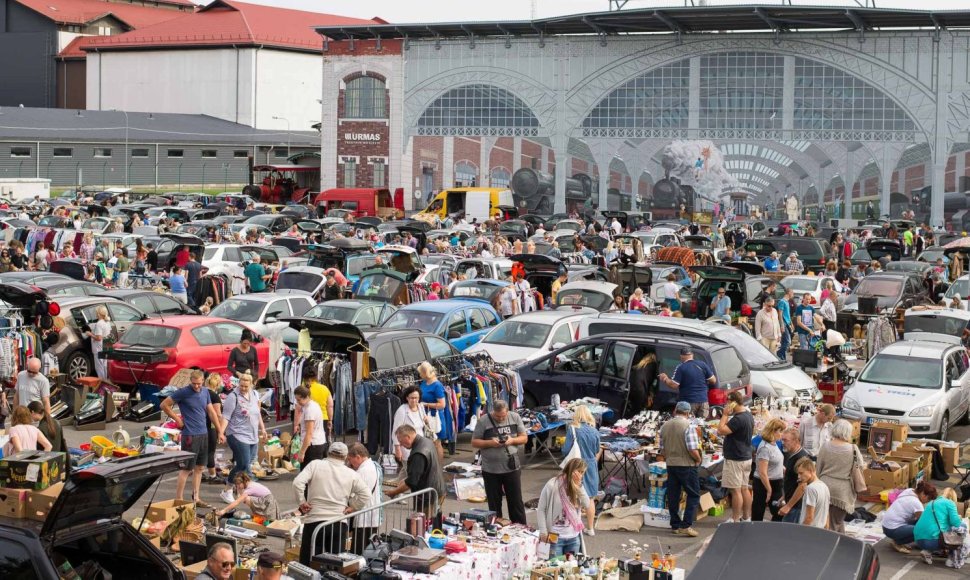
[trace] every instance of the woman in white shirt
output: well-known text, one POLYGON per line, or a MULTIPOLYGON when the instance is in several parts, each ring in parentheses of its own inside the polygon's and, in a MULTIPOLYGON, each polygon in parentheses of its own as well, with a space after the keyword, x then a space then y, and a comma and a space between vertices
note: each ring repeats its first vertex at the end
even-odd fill
MULTIPOLYGON (((371 499, 362 509, 366 510, 379 506, 382 500, 382 471, 377 463, 372 460, 368 451, 363 444, 356 442, 349 447, 347 461, 350 467, 355 470, 366 488, 370 491, 371 499)), ((352 545, 351 551, 355 554, 362 555, 365 548, 369 545, 371 537, 376 534, 382 522, 383 509, 372 509, 353 518, 352 523, 353 528, 352 545)))
POLYGON ((677 277, 673 274, 667 275, 667 281, 663 286, 663 290, 665 302, 669 305, 672 311, 680 311, 681 305, 679 298, 680 286, 675 281, 677 277))
POLYGON ((85 334, 91 338, 91 348, 96 374, 100 379, 104 380, 108 379, 107 372, 106 359, 99 357, 104 347, 104 339, 109 337, 112 331, 112 327, 108 317, 108 312, 105 306, 99 306, 96 310, 97 321, 90 325, 90 330, 85 334))
MULTIPOLYGON (((418 433, 423 435, 428 419, 424 407, 421 403, 421 390, 416 387, 410 387, 404 392, 405 404, 398 407, 395 413, 391 432, 395 434, 400 426, 408 425, 414 428, 418 433)), ((401 464, 405 464, 410 453, 409 449, 402 447, 395 439, 394 456, 401 464)))
POLYGON ((531 290, 531 285, 523 276, 515 282, 516 291, 518 295, 522 312, 530 312, 536 310, 536 305, 535 298, 531 290))

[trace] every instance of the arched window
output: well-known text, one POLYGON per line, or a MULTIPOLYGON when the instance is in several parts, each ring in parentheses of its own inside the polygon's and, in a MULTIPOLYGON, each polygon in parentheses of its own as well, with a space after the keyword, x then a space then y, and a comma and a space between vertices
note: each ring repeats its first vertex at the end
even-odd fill
POLYGON ((459 161, 455 166, 455 174, 454 178, 455 182, 455 186, 462 187, 466 187, 477 186, 478 170, 476 166, 467 161, 459 161))
POLYGON ((506 188, 509 186, 511 175, 509 171, 502 167, 496 167, 491 170, 490 175, 490 187, 497 187, 506 188))
POLYGON ((378 78, 370 76, 360 76, 347 82, 344 95, 344 118, 361 118, 374 119, 387 117, 385 83, 378 78))
POLYGON ((509 135, 534 136, 538 134, 539 122, 527 104, 518 97, 506 89, 495 86, 482 84, 471 84, 458 87, 450 90, 430 104, 418 120, 417 129, 419 135, 509 135))

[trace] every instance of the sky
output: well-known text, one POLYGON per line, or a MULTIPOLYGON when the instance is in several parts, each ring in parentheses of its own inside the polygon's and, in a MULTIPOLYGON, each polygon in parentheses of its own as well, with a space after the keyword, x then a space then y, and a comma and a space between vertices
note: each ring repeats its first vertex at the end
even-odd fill
MULTIPOLYGON (((609 0, 363 0, 244 0, 249 2, 363 18, 378 16, 392 23, 419 22, 447 22, 481 20, 530 20, 534 4, 536 17, 541 18, 588 12, 606 11, 609 6, 609 0)), ((880 8, 910 8, 944 10, 970 9, 970 2, 963 0, 871 0, 880 8)), ((630 0, 626 8, 645 8, 667 6, 684 6, 684 0, 630 0)), ((858 5, 851 0, 793 0, 793 4, 807 6, 832 5, 849 7, 858 5)), ((770 2, 760 2, 737 0, 708 0, 708 4, 714 6, 725 5, 752 4, 781 5, 781 0, 770 2)))

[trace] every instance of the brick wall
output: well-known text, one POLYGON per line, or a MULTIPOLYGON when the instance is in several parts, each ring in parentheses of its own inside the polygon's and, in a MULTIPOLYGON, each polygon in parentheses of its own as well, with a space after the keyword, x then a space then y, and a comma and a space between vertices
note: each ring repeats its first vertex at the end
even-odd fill
POLYGON ((403 42, 399 40, 382 40, 380 50, 378 50, 378 43, 374 40, 358 40, 353 43, 353 50, 351 50, 351 41, 330 41, 325 52, 328 56, 348 55, 359 56, 382 56, 390 54, 402 54, 403 42))
POLYGON ((925 165, 917 165, 905 169, 904 175, 905 175, 903 188, 902 192, 907 194, 914 189, 918 189, 924 187, 926 174, 925 165))
POLYGON ((437 137, 420 136, 413 139, 413 175, 420 179, 418 188, 426 195, 423 179, 423 171, 425 167, 431 168, 433 175, 433 190, 439 190, 443 188, 442 180, 443 156, 442 137, 437 137))
POLYGON ((521 146, 521 167, 532 168, 538 170, 542 169, 541 159, 542 149, 541 145, 535 142, 529 140, 523 139, 521 146))
MULTIPOLYGON (((341 87, 338 98, 337 169, 336 179, 338 188, 347 187, 370 187, 376 185, 384 187, 397 184, 389 184, 388 166, 389 160, 389 125, 386 121, 345 119, 345 90, 341 87), (384 163, 384 181, 381 185, 374 182, 374 158, 381 158, 384 163), (356 163, 354 183, 347 183, 344 160, 352 157, 356 163), (354 135, 378 135, 379 139, 375 140, 354 138, 354 135)), ((386 80, 382 75, 370 72, 366 75, 358 72, 343 78, 343 84, 364 76, 374 77, 382 81, 386 80)), ((385 90, 385 112, 390 110, 390 92, 385 90)))

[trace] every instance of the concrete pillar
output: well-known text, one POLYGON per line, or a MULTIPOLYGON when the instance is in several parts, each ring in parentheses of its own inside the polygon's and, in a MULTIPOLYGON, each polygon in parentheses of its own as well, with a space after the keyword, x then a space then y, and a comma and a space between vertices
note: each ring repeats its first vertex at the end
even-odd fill
MULTIPOLYGON (((406 211, 417 209, 415 206, 416 200, 414 195, 414 191, 419 190, 421 186, 415 186, 413 172, 413 138, 409 135, 403 135, 401 141, 402 149, 399 166, 399 176, 397 184, 404 189, 405 202, 404 203, 406 211)), ((422 192, 423 198, 427 199, 428 192, 422 192)), ((393 148, 390 153, 393 157, 393 148)))
POLYGON ((450 188, 454 186, 454 167, 455 163, 454 158, 454 136, 443 137, 442 160, 442 189, 450 188))
POLYGON ((625 162, 631 182, 632 211, 638 211, 640 208, 640 193, 639 188, 640 180, 643 174, 643 167, 638 160, 629 160, 625 162))
MULTIPOLYGON (((555 134, 551 139, 552 147, 555 157, 555 165, 556 169, 554 177, 555 187, 554 213, 562 213, 566 212, 566 200, 565 196, 566 182, 570 168, 570 162, 568 152, 569 135, 564 133, 555 134)), ((548 156, 549 148, 543 147, 543 170, 548 172, 548 156)))
MULTIPOLYGON (((541 150, 541 157, 539 161, 538 168, 540 172, 546 173, 550 173, 549 162, 549 156, 550 148, 542 145, 541 150)), ((559 156, 557 152, 556 158, 558 166, 559 156)))
POLYGON ((778 127, 790 132, 793 128, 794 110, 795 56, 785 56, 784 61, 783 93, 782 106, 782 111, 777 111, 773 124, 771 126, 772 130, 778 127))
POLYGON ((955 154, 955 181, 956 191, 962 192, 960 185, 961 177, 966 174, 966 151, 955 154))
POLYGON ((477 183, 481 186, 490 186, 490 153, 497 140, 495 137, 483 136, 480 140, 479 173, 479 178, 477 183))
POLYGON ((513 137, 513 144, 512 165, 510 171, 513 173, 521 168, 521 159, 522 155, 521 150, 522 141, 521 137, 513 137))
POLYGON ((845 170, 843 173, 843 181, 845 184, 845 193, 843 202, 843 208, 841 217, 844 219, 852 219, 852 194, 857 173, 858 173, 854 162, 854 158, 863 152, 850 151, 846 146, 846 157, 845 170))
POLYGON ((883 163, 880 168, 880 214, 880 218, 884 215, 889 215, 890 211, 890 206, 891 186, 892 176, 895 170, 895 163, 891 163, 884 155, 883 163))
POLYGON ((688 116, 688 130, 699 130, 700 93, 701 94, 700 80, 701 74, 700 57, 691 57, 689 65, 689 93, 688 116))
POLYGON ((932 166, 932 186, 931 203, 930 226, 935 229, 944 227, 944 193, 946 162, 946 158, 948 151, 944 151, 941 155, 933 153, 935 162, 932 166))

